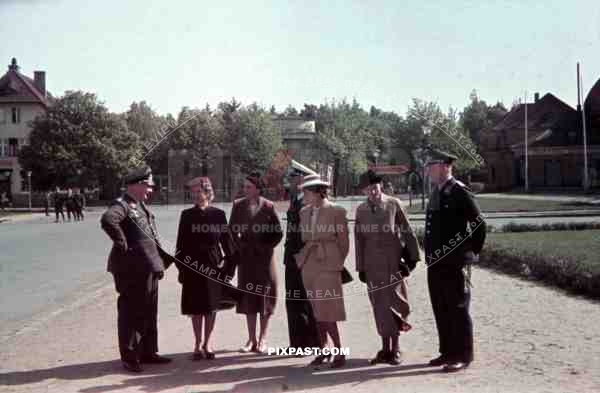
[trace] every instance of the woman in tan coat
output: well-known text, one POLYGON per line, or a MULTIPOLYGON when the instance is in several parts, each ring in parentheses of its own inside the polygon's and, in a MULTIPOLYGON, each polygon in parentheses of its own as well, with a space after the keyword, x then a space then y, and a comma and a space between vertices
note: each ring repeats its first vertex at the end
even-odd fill
POLYGON ((236 312, 247 316, 248 340, 240 351, 247 352, 252 351, 262 353, 266 351, 266 339, 269 321, 275 309, 277 298, 276 264, 274 254, 274 249, 281 240, 283 235, 278 215, 272 202, 260 196, 262 184, 258 174, 252 174, 246 178, 243 188, 245 197, 234 201, 229 224, 234 246, 234 258, 238 268, 238 287, 240 296, 236 312), (260 315, 260 333, 258 342, 256 336, 257 315, 260 315))
POLYGON ((371 362, 373 364, 385 362, 394 365, 400 364, 399 333, 411 329, 406 319, 410 311, 405 280, 420 258, 418 243, 402 208, 400 200, 382 193, 382 179, 373 172, 369 171, 362 175, 359 186, 369 199, 357 207, 355 225, 355 240, 356 266, 360 280, 368 285, 368 294, 373 310, 377 331, 382 341, 382 348, 371 362))
MULTIPOLYGON (((310 175, 305 177, 301 186, 304 193, 304 202, 306 206, 300 211, 300 227, 302 234, 302 239, 305 243, 302 249, 296 256, 296 260, 300 269, 307 296, 311 304, 318 329, 321 347, 326 348, 329 335, 335 348, 341 348, 341 341, 337 323, 346 319, 343 295, 341 274, 344 267, 344 262, 349 250, 349 242, 348 227, 345 209, 328 201, 327 196, 328 183, 320 180, 319 175, 310 175)), ((331 364, 332 368, 344 366, 346 356, 337 354, 331 364)), ((318 366, 331 356, 320 354, 310 364, 318 366)))

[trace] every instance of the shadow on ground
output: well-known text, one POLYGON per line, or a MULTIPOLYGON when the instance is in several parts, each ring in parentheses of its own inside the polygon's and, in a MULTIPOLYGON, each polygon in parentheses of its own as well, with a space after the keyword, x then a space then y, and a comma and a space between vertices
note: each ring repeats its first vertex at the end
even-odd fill
MULTIPOLYGON (((172 354, 173 362, 166 365, 146 365, 144 372, 138 375, 129 374, 123 370, 119 360, 69 365, 45 369, 0 374, 0 386, 13 386, 40 383, 47 379, 68 380, 82 380, 99 378, 110 374, 120 379, 117 383, 84 388, 78 391, 84 393, 116 392, 126 389, 136 389, 148 392, 155 392, 187 386, 200 388, 204 385, 234 384, 232 392, 275 392, 311 389, 350 383, 358 384, 374 379, 408 377, 435 373, 439 373, 440 369, 433 369, 424 364, 418 364, 394 366, 369 366, 367 359, 348 359, 346 366, 342 369, 317 371, 305 365, 309 363, 309 358, 299 359, 303 364, 279 364, 287 357, 275 357, 263 355, 239 355, 222 351, 215 360, 191 362, 189 353, 172 354), (280 363, 272 366, 263 364, 265 362, 280 363)), ((213 392, 223 392, 222 388, 213 392)))

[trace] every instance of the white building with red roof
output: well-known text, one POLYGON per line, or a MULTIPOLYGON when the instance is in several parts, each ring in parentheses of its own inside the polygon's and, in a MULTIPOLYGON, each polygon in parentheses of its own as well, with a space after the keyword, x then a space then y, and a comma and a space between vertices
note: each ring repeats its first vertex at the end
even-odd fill
POLYGON ((27 174, 23 173, 18 162, 18 153, 21 147, 27 144, 30 132, 30 122, 37 116, 46 112, 49 104, 44 71, 35 71, 33 79, 20 73, 17 60, 13 58, 7 72, 0 78, 0 195, 5 191, 9 197, 15 194, 27 191, 28 184, 27 179, 27 174))

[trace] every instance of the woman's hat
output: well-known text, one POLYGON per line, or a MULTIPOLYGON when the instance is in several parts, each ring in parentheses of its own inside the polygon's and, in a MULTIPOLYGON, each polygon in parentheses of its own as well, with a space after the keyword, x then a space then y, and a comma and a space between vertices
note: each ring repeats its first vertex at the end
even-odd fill
POLYGON ((368 171, 364 173, 360 176, 359 181, 358 187, 359 189, 363 189, 368 186, 374 184, 381 183, 382 181, 382 177, 376 174, 373 170, 369 169, 368 171))
POLYGON ((306 188, 322 186, 327 187, 331 187, 331 185, 327 182, 321 179, 320 175, 316 174, 309 174, 311 175, 304 176, 303 183, 302 183, 297 187, 302 188, 306 188))

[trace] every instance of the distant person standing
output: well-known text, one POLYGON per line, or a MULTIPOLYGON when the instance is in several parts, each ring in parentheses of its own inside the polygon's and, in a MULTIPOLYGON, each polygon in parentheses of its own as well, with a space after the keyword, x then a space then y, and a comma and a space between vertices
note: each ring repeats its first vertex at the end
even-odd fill
POLYGON ((1 206, 2 210, 5 210, 5 207, 8 206, 9 198, 8 200, 7 194, 6 192, 2 192, 0 195, 0 208, 1 206))
POLYGON ((486 226, 475 198, 467 187, 452 176, 452 169, 457 157, 437 150, 432 150, 426 166, 426 171, 434 186, 429 199, 426 214, 426 225, 424 242, 426 261, 428 268, 428 286, 439 337, 439 348, 440 356, 430 361, 430 366, 443 366, 445 372, 455 372, 466 368, 473 360, 473 327, 469 310, 471 295, 471 265, 478 260, 478 256, 484 244, 486 233, 486 226))
POLYGON ((49 211, 52 198, 52 194, 51 191, 47 191, 45 194, 44 202, 45 214, 46 216, 50 216, 49 211))
POLYGON ((58 223, 60 222, 60 217, 62 217, 62 222, 66 222, 65 217, 63 210, 65 201, 59 187, 56 187, 56 189, 54 193, 53 198, 54 207, 56 218, 55 222, 58 223))
POLYGON ((80 189, 76 189, 73 195, 75 220, 79 221, 83 221, 84 218, 83 211, 85 207, 86 200, 84 195, 81 191, 80 189))
POLYGON ((107 270, 113 274, 116 289, 119 294, 118 303, 118 327, 119 347, 123 368, 134 373, 143 371, 141 363, 167 363, 172 360, 158 355, 158 338, 157 325, 158 303, 158 280, 163 278, 165 269, 173 262, 173 257, 163 250, 160 244, 154 215, 150 211, 145 203, 154 185, 150 168, 144 168, 132 172, 123 180, 127 188, 123 196, 115 200, 101 218, 101 227, 113 241, 113 246, 109 256, 107 270))
POLYGON ((73 192, 71 188, 69 188, 65 197, 65 205, 67 212, 68 221, 70 222, 72 216, 74 221, 78 220, 75 214, 76 209, 75 208, 75 202, 73 192))

